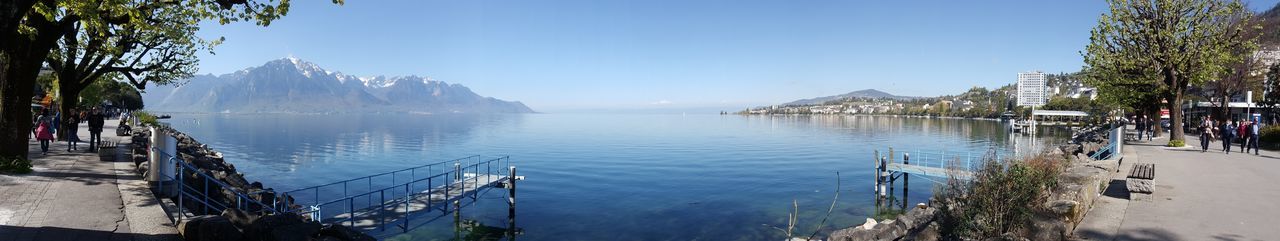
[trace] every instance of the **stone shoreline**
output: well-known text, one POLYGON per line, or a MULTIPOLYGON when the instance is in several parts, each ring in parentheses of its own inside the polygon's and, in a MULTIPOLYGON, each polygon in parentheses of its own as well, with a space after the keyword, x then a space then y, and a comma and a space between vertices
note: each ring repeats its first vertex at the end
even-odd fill
MULTIPOLYGON (((1119 169, 1119 160, 1091 161, 1088 156, 1103 147, 1108 140, 1105 134, 1108 128, 1087 128, 1073 137, 1071 142, 1046 151, 1048 155, 1061 156, 1062 160, 1070 163, 1058 177, 1059 186, 1050 192, 1049 200, 1041 205, 1048 213, 1036 214, 1030 226, 1030 240, 1068 240, 1072 232, 1081 222, 1093 203, 1107 187, 1111 180, 1110 175, 1119 169)), ((833 231, 826 240, 830 241, 875 240, 937 240, 941 239, 936 217, 938 207, 931 197, 930 202, 917 204, 914 208, 892 220, 877 220, 870 218, 864 224, 833 231)), ((1027 238, 1009 237, 1001 237, 995 240, 1027 240, 1027 238)))
MULTIPOLYGON (((300 208, 291 196, 286 195, 278 196, 272 188, 265 187, 259 182, 246 180, 234 165, 225 161, 222 154, 203 144, 188 135, 167 127, 156 127, 159 131, 173 135, 177 141, 177 157, 182 161, 196 168, 200 172, 230 186, 228 190, 214 184, 205 187, 206 182, 200 174, 193 171, 175 174, 182 175, 183 183, 198 190, 208 189, 210 201, 222 204, 235 204, 238 200, 236 192, 242 193, 261 204, 241 200, 243 210, 232 207, 220 212, 213 212, 216 208, 211 207, 207 208, 198 201, 189 199, 181 200, 187 210, 178 210, 198 216, 183 220, 178 225, 179 233, 187 240, 242 240, 246 241, 267 240, 377 240, 372 237, 341 225, 324 224, 301 215, 289 212, 268 214, 270 204, 290 210, 300 208)), ((150 130, 139 128, 134 131, 132 138, 133 144, 131 159, 137 166, 140 173, 149 172, 148 153, 150 130)), ((169 198, 175 203, 180 201, 176 198, 169 198)))

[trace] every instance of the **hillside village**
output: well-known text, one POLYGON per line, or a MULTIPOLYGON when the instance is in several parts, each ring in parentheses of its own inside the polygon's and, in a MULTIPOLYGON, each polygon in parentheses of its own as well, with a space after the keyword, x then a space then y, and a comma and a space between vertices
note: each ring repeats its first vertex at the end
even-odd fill
MULTIPOLYGON (((818 103, 799 101, 779 105, 751 108, 737 113, 740 114, 859 114, 910 115, 959 117, 972 118, 998 118, 1007 111, 1020 115, 1031 109, 1016 106, 1015 102, 1017 87, 1012 83, 991 90, 985 87, 973 87, 960 94, 934 97, 919 97, 897 96, 872 89, 857 91, 842 95, 832 96, 841 98, 820 97, 809 100, 830 100, 818 103)), ((1076 107, 1074 103, 1090 101, 1097 97, 1096 89, 1084 84, 1079 73, 1060 73, 1058 74, 1045 74, 1045 89, 1049 104, 1043 107, 1049 109, 1076 107)))

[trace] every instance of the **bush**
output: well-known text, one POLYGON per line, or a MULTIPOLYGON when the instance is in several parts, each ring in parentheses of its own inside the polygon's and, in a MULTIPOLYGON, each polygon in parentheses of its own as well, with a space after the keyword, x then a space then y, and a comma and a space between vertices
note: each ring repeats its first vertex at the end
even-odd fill
POLYGON ((1280 125, 1272 125, 1263 128, 1259 130, 1259 145, 1271 149, 1275 148, 1280 147, 1280 129, 1280 125))
POLYGON ((1167 145, 1169 147, 1181 147, 1185 146, 1185 141, 1183 140, 1170 140, 1167 145))
POLYGON ((1026 234, 1032 219, 1038 213, 1046 211, 1042 205, 1048 198, 1050 191, 1057 186, 1057 178, 1065 167, 1064 160, 1047 155, 1032 157, 1022 160, 1011 160, 1003 162, 988 155, 984 160, 983 167, 973 171, 971 180, 950 179, 947 185, 935 191, 934 199, 939 205, 941 210, 938 215, 939 230, 944 240, 963 240, 993 238, 1008 233, 1019 235, 1026 234))
POLYGON ((32 172, 32 166, 31 161, 25 158, 17 157, 0 157, 0 172, 6 172, 11 173, 24 174, 32 172))
POLYGON ((144 111, 137 111, 133 113, 134 115, 143 126, 159 126, 159 122, 157 116, 144 111))

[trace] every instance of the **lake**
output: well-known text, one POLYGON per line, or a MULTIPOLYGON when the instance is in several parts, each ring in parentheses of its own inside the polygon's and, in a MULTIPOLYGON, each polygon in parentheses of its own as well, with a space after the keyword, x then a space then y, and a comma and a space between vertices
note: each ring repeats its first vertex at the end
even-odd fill
MULTIPOLYGON (((165 122, 221 152, 249 179, 283 191, 473 155, 497 156, 509 154, 520 175, 528 177, 518 185, 517 228, 522 231, 518 240, 781 240, 794 199, 800 211, 797 233, 811 234, 833 200, 839 171, 841 189, 836 208, 821 235, 837 228, 860 224, 874 212, 872 159, 874 150, 950 152, 980 155, 992 149, 1011 153, 1015 146, 1032 142, 1025 137, 1012 135, 1000 121, 859 116, 780 116, 620 114, 430 115, 396 114, 329 115, 289 114, 175 114, 165 122)), ((505 191, 491 191, 462 212, 462 218, 477 226, 506 228, 507 211, 505 191)), ((453 218, 443 218, 388 240, 431 240, 468 239, 469 232, 455 232, 453 218)), ((910 203, 925 202, 931 193, 933 181, 912 178, 910 203)))

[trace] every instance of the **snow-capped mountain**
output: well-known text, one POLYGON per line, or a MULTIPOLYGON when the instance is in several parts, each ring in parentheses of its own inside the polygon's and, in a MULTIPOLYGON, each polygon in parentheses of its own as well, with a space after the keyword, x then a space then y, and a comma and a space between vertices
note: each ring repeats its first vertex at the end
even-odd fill
POLYGON ((176 87, 157 86, 150 88, 144 96, 146 109, 161 111, 200 112, 416 112, 439 113, 533 113, 531 109, 521 103, 480 96, 464 86, 417 76, 377 77, 358 77, 325 70, 312 63, 295 58, 285 58, 267 62, 266 64, 223 75, 202 75, 181 81, 186 83, 176 87))

